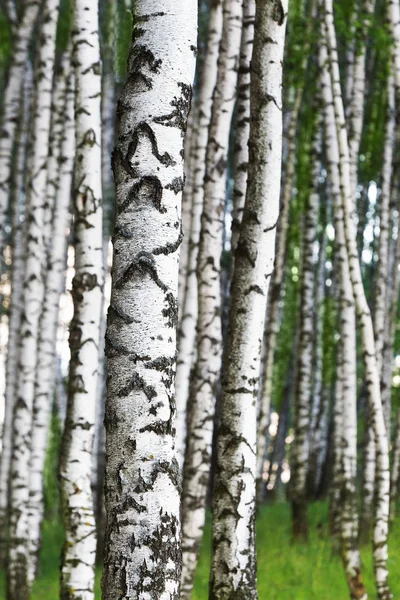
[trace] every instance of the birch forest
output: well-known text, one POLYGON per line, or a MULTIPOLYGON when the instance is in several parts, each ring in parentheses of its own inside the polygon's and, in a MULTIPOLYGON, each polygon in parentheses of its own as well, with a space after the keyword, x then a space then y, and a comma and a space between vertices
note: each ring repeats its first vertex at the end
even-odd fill
POLYGON ((0 0, 0 600, 400 600, 400 0, 0 0))

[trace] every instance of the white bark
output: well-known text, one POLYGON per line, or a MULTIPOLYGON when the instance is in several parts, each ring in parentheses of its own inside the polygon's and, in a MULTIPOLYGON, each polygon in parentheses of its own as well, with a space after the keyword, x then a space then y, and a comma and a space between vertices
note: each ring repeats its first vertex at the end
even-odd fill
POLYGON ((30 469, 32 424, 40 314, 42 310, 44 295, 43 271, 45 258, 44 239, 44 228, 47 174, 47 161, 49 149, 55 46, 59 4, 59 0, 49 0, 41 13, 40 44, 34 75, 36 85, 34 102, 31 145, 27 191, 28 198, 27 253, 24 278, 23 307, 22 323, 20 332, 19 373, 13 428, 13 451, 11 469, 10 502, 10 538, 8 572, 8 588, 9 598, 28 598, 30 586, 32 582, 28 572, 29 550, 29 529, 28 516, 29 488, 27 477, 30 469))
POLYGON ((222 33, 218 61, 218 69, 212 103, 212 110, 206 156, 206 169, 204 183, 204 202, 198 251, 197 279, 198 289, 197 355, 190 386, 190 404, 188 414, 188 434, 183 479, 182 512, 182 546, 183 554, 182 593, 184 598, 190 598, 205 519, 207 493, 211 461, 216 395, 220 376, 222 355, 221 290, 221 269, 220 264, 223 247, 224 213, 226 189, 226 168, 228 156, 230 127, 236 98, 243 10, 242 0, 225 0, 222 7, 223 15, 222 33))
POLYGON ((36 571, 41 539, 41 528, 44 510, 43 499, 43 474, 57 373, 56 338, 60 295, 64 287, 66 255, 66 232, 69 220, 75 141, 74 116, 74 93, 73 78, 70 72, 69 57, 64 57, 62 69, 56 81, 53 105, 53 125, 54 145, 48 160, 47 207, 50 217, 48 227, 50 231, 45 280, 45 293, 40 325, 37 354, 37 364, 34 406, 31 435, 31 452, 29 472, 29 493, 28 520, 30 551, 30 578, 33 582, 36 571))
POLYGON ((12 156, 22 95, 23 85, 29 49, 29 44, 37 17, 40 4, 40 0, 27 0, 25 4, 24 13, 16 35, 13 50, 13 59, 4 96, 3 110, 0 133, 0 251, 2 252, 5 239, 5 226, 7 217, 12 171, 12 156))
POLYGON ((232 283, 231 305, 222 383, 222 390, 217 438, 216 472, 213 501, 213 546, 210 591, 210 599, 214 600, 238 597, 257 599, 255 547, 256 471, 256 427, 260 356, 269 283, 274 264, 276 230, 279 208, 282 151, 282 67, 288 2, 257 0, 251 82, 251 108, 248 185, 240 235, 235 255, 235 268, 232 283))
POLYGON ((340 171, 345 233, 352 286, 359 322, 372 422, 376 442, 377 460, 377 484, 375 516, 373 540, 375 577, 379 600, 385 600, 391 597, 389 588, 387 563, 388 555, 387 542, 389 507, 389 465, 388 442, 385 426, 380 389, 380 375, 376 356, 373 324, 363 285, 357 249, 353 211, 353 201, 351 185, 350 156, 342 97, 333 14, 332 0, 325 0, 325 15, 329 60, 333 92, 333 99, 340 156, 340 171))
POLYGON ((314 243, 317 233, 319 201, 320 153, 321 138, 318 118, 313 144, 313 161, 312 184, 311 192, 305 202, 302 242, 302 253, 300 305, 299 340, 296 388, 294 394, 294 439, 291 451, 292 463, 291 468, 290 495, 292 506, 292 526, 294 539, 308 538, 307 509, 307 492, 306 485, 311 433, 310 426, 310 420, 312 397, 312 372, 313 350, 314 312, 314 266, 313 259, 314 243))
POLYGON ((18 136, 16 140, 17 163, 15 177, 11 191, 12 225, 12 261, 11 284, 10 315, 8 327, 8 338, 6 368, 5 410, 2 438, 2 451, 0 457, 0 560, 5 559, 7 548, 7 515, 10 467, 12 448, 12 440, 13 418, 18 377, 18 363, 19 341, 22 313, 23 282, 25 258, 26 235, 26 221, 23 223, 23 216, 27 209, 25 205, 25 180, 26 158, 32 95, 32 70, 30 64, 27 68, 24 90, 23 113, 20 119, 18 136))
POLYGON ((181 572, 179 474, 175 448, 175 417, 174 378, 175 372, 179 246, 181 241, 181 194, 183 186, 183 147, 195 68, 197 0, 137 0, 136 5, 137 31, 129 55, 127 80, 119 104, 119 135, 113 157, 117 202, 111 299, 106 336, 108 383, 105 417, 106 433, 106 474, 105 487, 107 522, 105 563, 102 583, 104 600, 150 600, 157 597, 161 600, 171 600, 178 597, 181 572))
POLYGON ((279 219, 278 224, 276 251, 275 261, 269 293, 267 308, 268 315, 266 321, 265 342, 263 361, 260 372, 261 386, 259 404, 259 410, 257 430, 257 481, 261 481, 267 450, 267 432, 269 424, 275 349, 279 330, 279 302, 281 295, 285 272, 285 264, 289 223, 289 214, 294 185, 296 165, 297 133, 298 119, 303 97, 303 90, 301 87, 297 92, 288 127, 288 151, 286 163, 286 170, 283 185, 279 219))
POLYGON ((339 453, 340 459, 335 461, 335 487, 340 496, 335 500, 340 502, 340 533, 342 544, 342 555, 351 598, 356 597, 358 592, 360 598, 368 598, 361 579, 361 560, 358 547, 358 522, 356 488, 357 462, 357 392, 356 369, 356 319, 355 306, 345 234, 340 175, 340 156, 333 101, 333 92, 330 74, 327 68, 327 50, 323 44, 320 51, 320 64, 322 71, 322 86, 325 109, 326 149, 331 188, 334 204, 335 246, 338 257, 340 300, 340 334, 341 351, 337 366, 338 385, 335 404, 335 443, 340 445, 340 451, 335 449, 339 453))
MULTIPOLYGON (((238 83, 238 94, 236 108, 237 113, 234 152, 234 176, 232 222, 231 253, 233 260, 240 232, 240 228, 246 195, 249 154, 248 146, 250 129, 250 75, 254 36, 255 0, 243 0, 243 23, 240 53, 238 83)), ((234 267, 232 259, 232 273, 234 267)))
POLYGON ((74 313, 70 328, 70 346, 71 354, 67 413, 62 445, 60 473, 64 523, 66 539, 63 552, 61 571, 61 599, 66 600, 92 600, 94 596, 94 574, 96 545, 95 524, 91 483, 91 469, 96 407, 99 351, 99 338, 104 277, 103 266, 101 151, 101 70, 98 27, 98 5, 88 0, 76 0, 72 32, 73 62, 75 69, 75 124, 76 146, 74 208, 75 234, 75 273, 72 284, 72 294, 74 305, 74 313))
POLYGON ((201 224, 204 196, 204 180, 206 164, 206 154, 213 99, 213 94, 217 77, 217 67, 222 28, 222 1, 215 1, 210 8, 209 32, 207 46, 199 92, 198 107, 198 121, 192 141, 193 165, 191 176, 191 189, 192 193, 191 204, 191 221, 190 230, 185 235, 190 236, 189 245, 189 253, 187 271, 178 340, 178 354, 175 383, 177 416, 176 425, 176 443, 179 465, 183 468, 186 444, 186 433, 187 403, 189 394, 190 378, 190 373, 196 357, 196 329, 198 313, 198 290, 197 269, 201 224))

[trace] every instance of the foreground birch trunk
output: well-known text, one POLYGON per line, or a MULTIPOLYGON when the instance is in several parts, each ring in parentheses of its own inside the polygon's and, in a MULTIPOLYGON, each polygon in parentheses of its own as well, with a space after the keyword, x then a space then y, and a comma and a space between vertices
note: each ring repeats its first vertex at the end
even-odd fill
POLYGON ((97 394, 100 320, 103 295, 102 188, 101 171, 101 68, 98 29, 98 4, 90 0, 76 0, 72 32, 73 62, 75 69, 75 129, 76 149, 74 205, 75 237, 75 273, 72 284, 72 294, 74 310, 69 339, 71 353, 67 413, 62 443, 60 463, 60 475, 63 517, 66 539, 63 550, 61 570, 61 600, 92 600, 94 596, 94 571, 96 551, 95 524, 91 486, 91 470, 97 394))
POLYGON ((174 385, 176 346, 178 268, 181 233, 180 203, 183 184, 183 144, 191 98, 195 64, 197 9, 196 0, 137 0, 136 5, 136 30, 128 61, 128 76, 118 107, 119 135, 113 157, 113 163, 116 186, 116 223, 114 233, 114 262, 112 276, 112 290, 106 337, 108 385, 105 415, 106 436, 106 475, 105 486, 107 521, 105 560, 102 582, 104 600, 161 598, 173 600, 178 597, 181 571, 179 473, 175 449, 175 410, 174 385))
POLYGON ((5 564, 7 550, 9 479, 12 450, 12 444, 13 418, 18 378, 19 340, 22 315, 23 285, 26 245, 26 219, 22 222, 22 217, 26 214, 27 208, 25 200, 26 194, 25 186, 26 182, 25 173, 27 162, 27 154, 32 98, 32 68, 29 62, 24 85, 24 97, 15 149, 17 157, 16 169, 14 181, 11 187, 12 233, 12 260, 10 310, 8 337, 6 367, 5 412, 1 441, 2 449, 0 456, 0 565, 5 564))
POLYGON ((388 571, 387 566, 388 554, 387 543, 389 508, 389 451, 381 399, 379 366, 377 361, 372 318, 365 294, 358 255, 353 216, 353 200, 351 187, 350 160, 345 118, 342 98, 333 11, 332 0, 325 0, 325 19, 330 70, 333 92, 333 99, 340 156, 340 178, 344 217, 344 226, 350 273, 360 330, 373 430, 375 435, 377 459, 376 464, 376 501, 373 538, 375 579, 379 600, 388 600, 391 596, 388 581, 388 571))
POLYGON ((39 12, 40 0, 26 0, 23 16, 15 38, 13 50, 13 59, 5 92, 0 133, 0 253, 2 252, 5 239, 5 229, 10 191, 10 185, 12 177, 12 159, 14 142, 16 133, 21 101, 24 78, 32 33, 39 12))
POLYGON ((51 414, 57 374, 56 338, 60 295, 64 287, 66 254, 66 231, 69 219, 75 139, 74 116, 74 94, 73 79, 70 72, 69 58, 66 58, 55 89, 53 115, 58 115, 61 128, 59 141, 55 140, 55 147, 49 160, 47 193, 52 223, 45 281, 45 294, 40 326, 33 420, 32 425, 32 448, 29 473, 29 501, 28 524, 30 535, 30 558, 31 580, 35 576, 41 541, 41 528, 44 510, 43 487, 43 476, 51 414))
POLYGON ((196 329, 198 313, 198 290, 197 269, 201 224, 204 196, 204 180, 206 164, 206 154, 213 99, 213 94, 217 77, 219 47, 221 39, 222 27, 222 0, 218 0, 212 3, 210 10, 209 32, 201 82, 199 91, 197 125, 193 132, 193 137, 191 141, 192 149, 191 196, 191 222, 189 235, 188 260, 178 342, 179 348, 175 379, 177 419, 176 424, 176 442, 179 464, 183 469, 186 443, 186 429, 187 409, 190 381, 190 372, 195 359, 196 337, 196 329))
POLYGON ((49 150, 49 145, 56 34, 59 4, 59 0, 49 0, 41 15, 40 44, 34 73, 35 89, 30 157, 27 190, 27 254, 24 277, 23 312, 20 336, 19 365, 19 377, 13 427, 13 449, 11 469, 10 502, 10 536, 7 587, 8 598, 22 600, 29 597, 32 578, 28 572, 29 554, 29 529, 28 516, 29 488, 27 477, 30 468, 31 448, 31 435, 37 361, 37 347, 40 317, 42 309, 44 294, 43 270, 45 257, 44 244, 44 232, 47 174, 47 161, 49 150))
POLYGON ((356 320, 355 307, 345 235, 344 220, 340 182, 340 158, 333 102, 333 93, 330 75, 327 66, 327 46, 322 45, 319 56, 322 73, 322 88, 324 104, 325 124, 326 155, 334 205, 335 240, 339 271, 340 329, 341 348, 337 364, 337 385, 335 407, 335 450, 339 455, 335 461, 334 493, 338 493, 338 498, 334 500, 335 510, 339 508, 334 534, 339 534, 341 539, 342 556, 351 598, 367 599, 367 594, 361 578, 361 561, 358 545, 358 521, 356 487, 357 463, 357 395, 356 372, 356 320))
POLYGON ((282 145, 282 119, 281 98, 282 66, 288 3, 274 0, 257 0, 251 82, 251 107, 248 186, 240 236, 235 255, 235 269, 233 274, 230 315, 224 364, 220 416, 217 434, 217 461, 213 500, 213 542, 210 599, 215 600, 237 597, 257 598, 255 544, 256 458, 256 426, 260 355, 269 281, 274 263, 276 228, 279 210, 282 145))
POLYGON ((182 589, 185 599, 190 597, 205 520, 206 503, 211 461, 216 395, 220 376, 222 351, 221 300, 221 269, 220 264, 223 246, 223 227, 226 185, 226 169, 229 145, 229 135, 236 96, 238 70, 243 13, 241 0, 225 0, 223 4, 223 25, 218 64, 217 80, 213 96, 212 111, 206 157, 206 169, 204 183, 204 204, 201 222, 197 271, 198 291, 197 355, 190 386, 190 404, 188 414, 188 434, 183 479, 182 512, 182 544, 183 556, 182 589))

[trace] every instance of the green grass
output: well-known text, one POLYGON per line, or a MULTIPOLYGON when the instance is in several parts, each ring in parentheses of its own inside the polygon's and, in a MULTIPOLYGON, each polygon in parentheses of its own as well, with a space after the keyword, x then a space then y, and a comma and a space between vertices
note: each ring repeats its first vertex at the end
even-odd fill
MULTIPOLYGON (((339 557, 333 551, 327 529, 326 504, 313 504, 310 510, 310 539, 308 544, 294 545, 290 543, 290 508, 285 504, 264 507, 258 519, 257 531, 259 600, 349 600, 342 567, 339 557)), ((63 536, 62 527, 56 522, 45 522, 40 568, 41 573, 33 589, 32 600, 58 600, 59 569, 59 557, 63 536)), ((207 600, 211 533, 208 521, 197 574, 193 600, 207 600)), ((395 598, 400 598, 400 561, 396 560, 400 553, 400 523, 396 523, 390 538, 390 556, 389 563, 392 591, 395 598)), ((367 546, 362 552, 364 580, 368 590, 370 600, 377 600, 374 587, 371 550, 367 546)), ((100 599, 100 569, 96 579, 96 599, 100 599)), ((0 599, 4 600, 4 575, 0 576, 0 599)))

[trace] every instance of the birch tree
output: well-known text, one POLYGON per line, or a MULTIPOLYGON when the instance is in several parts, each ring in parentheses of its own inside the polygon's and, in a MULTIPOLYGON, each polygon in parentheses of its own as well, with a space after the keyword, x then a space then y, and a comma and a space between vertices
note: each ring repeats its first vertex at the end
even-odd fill
POLYGON ((32 574, 28 572, 29 546, 29 528, 28 519, 29 487, 27 480, 31 455, 31 435, 35 381, 37 360, 37 345, 39 330, 39 322, 44 296, 43 268, 44 264, 44 228, 47 174, 47 160, 49 149, 49 144, 56 34, 59 4, 59 0, 49 0, 41 15, 40 44, 36 62, 34 76, 35 84, 30 163, 29 168, 27 190, 28 197, 27 202, 27 252, 23 288, 23 313, 20 334, 19 365, 19 375, 13 425, 13 445, 11 466, 10 505, 10 537, 8 562, 7 585, 9 599, 17 598, 21 600, 29 597, 32 580, 32 574))
POLYGON ((325 17, 330 71, 333 91, 333 100, 341 165, 340 172, 346 244, 349 260, 350 275, 359 323, 373 429, 376 443, 377 460, 376 464, 377 478, 376 505, 374 519, 374 532, 373 537, 375 578, 379 599, 386 599, 391 597, 388 581, 387 561, 388 557, 387 543, 389 504, 389 468, 388 441, 385 428, 380 389, 380 377, 375 347, 373 324, 363 285, 357 248, 353 218, 353 202, 351 190, 350 160, 345 118, 342 98, 333 13, 332 0, 325 0, 325 17))
POLYGON ((195 64, 197 4, 194 0, 139 0, 136 4, 136 29, 128 60, 128 76, 118 105, 119 131, 113 162, 116 186, 116 221, 114 233, 114 263, 112 277, 112 290, 106 337, 108 384, 105 418, 106 432, 106 479, 105 484, 107 523, 105 562, 102 583, 104 599, 151 598, 157 596, 166 600, 178 597, 181 572, 179 470, 175 448, 175 413, 174 382, 176 355, 177 295, 179 251, 181 240, 181 194, 183 186, 183 144, 191 98, 195 64))
POLYGON ((261 347, 268 289, 274 262, 276 227, 279 211, 279 204, 282 146, 282 100, 281 93, 283 53, 288 6, 287 2, 257 0, 256 5, 255 30, 251 80, 251 99, 248 185, 240 235, 235 255, 235 266, 232 283, 230 314, 223 374, 219 424, 217 434, 216 476, 213 498, 213 542, 210 595, 213 600, 234 597, 257 598, 255 549, 256 441, 257 402, 261 347))
POLYGON ((91 486, 91 469, 96 410, 100 325, 103 296, 103 277, 101 146, 101 69, 98 27, 98 5, 88 0, 76 0, 74 13, 72 34, 73 62, 75 69, 75 130, 76 146, 74 203, 75 241, 75 272, 72 284, 72 294, 74 309, 69 341, 71 353, 67 413, 61 449, 60 472, 63 518, 66 538, 62 555, 61 576, 61 599, 66 600, 89 600, 94 598, 94 573, 96 550, 95 524, 91 486))
POLYGON ((339 520, 334 524, 335 532, 339 533, 342 544, 342 555, 351 598, 367 598, 366 591, 361 578, 361 561, 358 545, 358 523, 356 485, 357 463, 357 407, 356 362, 356 336, 355 305, 350 273, 350 268, 344 228, 344 216, 340 184, 340 157, 334 109, 332 84, 327 66, 327 49, 323 42, 320 52, 320 66, 322 70, 321 80, 324 102, 326 151, 331 188, 334 204, 335 246, 338 257, 339 277, 340 327, 341 349, 337 366, 337 386, 335 402, 335 450, 338 454, 335 461, 334 485, 340 496, 335 501, 336 507, 340 512, 334 516, 339 520))
POLYGON ((75 138, 74 119, 74 91, 73 80, 70 70, 69 57, 65 57, 55 88, 53 106, 53 114, 57 122, 52 122, 55 135, 53 153, 49 156, 47 186, 48 208, 52 223, 49 228, 51 232, 48 250, 45 280, 45 294, 40 324, 34 406, 31 439, 32 449, 29 473, 29 488, 28 525, 29 529, 31 578, 33 579, 37 568, 38 553, 40 548, 41 530, 44 509, 43 490, 43 475, 56 379, 57 368, 56 343, 57 323, 60 295, 64 287, 66 255, 66 231, 69 221, 75 138))
POLYGON ((198 290, 197 269, 201 224, 204 196, 204 182, 208 136, 213 100, 213 94, 217 77, 219 47, 221 39, 222 25, 222 1, 217 0, 212 3, 210 10, 208 39, 199 91, 198 105, 197 124, 193 131, 193 137, 191 141, 192 151, 191 182, 191 211, 190 230, 185 233, 189 237, 188 248, 188 262, 185 282, 178 342, 179 350, 177 362, 175 383, 176 395, 177 418, 176 425, 177 436, 176 440, 179 464, 183 469, 186 443, 186 426, 187 408, 190 380, 190 372, 195 360, 196 336, 196 330, 198 311, 198 290))
POLYGON ((182 545, 183 555, 182 592, 185 598, 190 598, 205 519, 206 502, 211 461, 216 395, 220 376, 222 353, 221 294, 221 269, 220 265, 223 247, 223 226, 226 184, 226 169, 229 145, 229 134, 236 96, 243 13, 242 0, 225 0, 223 4, 223 22, 216 83, 212 103, 212 110, 206 156, 206 167, 204 183, 204 204, 201 219, 197 273, 198 291, 197 356, 191 379, 187 445, 183 477, 182 512, 182 545))
POLYGON ((40 0, 27 0, 24 4, 24 10, 20 25, 17 30, 14 42, 12 63, 9 73, 7 85, 5 91, 0 134, 0 250, 2 253, 5 240, 5 224, 6 224, 12 174, 12 156, 20 108, 24 77, 28 57, 29 45, 40 7, 40 0))
POLYGON ((9 487, 9 479, 12 449, 13 418, 18 377, 18 370, 19 334, 21 325, 26 236, 26 221, 22 220, 27 210, 25 199, 26 194, 25 183, 25 176, 28 135, 31 111, 32 91, 32 69, 30 63, 27 68, 24 86, 24 98, 19 125, 19 132, 16 139, 16 153, 17 159, 13 185, 11 187, 12 231, 12 260, 10 312, 8 336, 6 371, 5 409, 2 438, 2 451, 0 457, 0 562, 5 561, 7 550, 7 531, 8 527, 7 518, 9 487))

